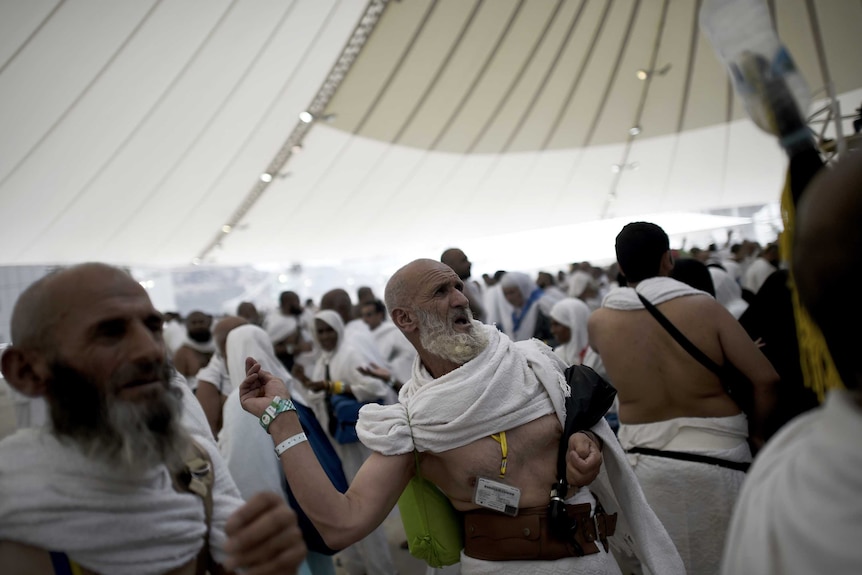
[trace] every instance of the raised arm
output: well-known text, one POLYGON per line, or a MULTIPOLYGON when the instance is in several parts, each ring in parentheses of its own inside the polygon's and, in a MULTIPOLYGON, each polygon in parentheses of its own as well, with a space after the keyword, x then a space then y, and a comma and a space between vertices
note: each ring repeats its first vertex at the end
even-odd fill
MULTIPOLYGON (((385 456, 375 453, 364 463, 346 493, 340 493, 332 485, 307 442, 302 441, 287 449, 280 457, 282 468, 294 494, 302 507, 329 546, 336 549, 343 548, 361 539, 382 523, 396 503, 414 471, 414 461, 412 453, 395 456, 385 456)), ((287 399, 287 391, 283 382, 261 369, 257 362, 250 358, 246 360, 247 376, 240 388, 240 399, 244 409, 259 419, 276 395, 287 399)), ((275 446, 304 432, 295 412, 288 411, 277 416, 268 427, 275 446)))

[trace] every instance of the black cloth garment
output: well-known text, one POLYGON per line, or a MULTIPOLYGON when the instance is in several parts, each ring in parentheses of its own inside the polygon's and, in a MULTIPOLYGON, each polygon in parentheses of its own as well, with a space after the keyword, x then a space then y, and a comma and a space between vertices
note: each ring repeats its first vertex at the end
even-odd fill
POLYGON ((781 378, 776 390, 776 407, 773 417, 767 423, 767 439, 792 418, 820 404, 816 394, 804 385, 794 315, 791 292, 788 284, 789 274, 787 270, 778 270, 769 276, 739 320, 745 330, 753 340, 761 339, 765 345, 761 349, 781 378))

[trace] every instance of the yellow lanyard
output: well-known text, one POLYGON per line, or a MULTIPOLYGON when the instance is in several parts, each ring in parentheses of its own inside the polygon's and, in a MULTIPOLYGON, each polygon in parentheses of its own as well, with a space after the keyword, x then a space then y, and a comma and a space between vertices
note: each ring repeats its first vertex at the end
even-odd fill
POLYGON ((506 431, 499 432, 501 433, 491 435, 491 438, 498 442, 501 446, 502 456, 500 468, 499 478, 505 478, 507 463, 508 449, 506 437, 506 431))

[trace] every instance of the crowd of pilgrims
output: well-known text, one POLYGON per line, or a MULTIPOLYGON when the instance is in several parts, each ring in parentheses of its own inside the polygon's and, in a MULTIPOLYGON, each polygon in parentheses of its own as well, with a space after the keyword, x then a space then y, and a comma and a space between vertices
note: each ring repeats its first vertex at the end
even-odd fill
MULTIPOLYGON (((195 394, 230 472, 244 499, 264 490, 291 494, 272 456, 269 438, 263 439, 258 450, 246 437, 259 432, 256 421, 244 413, 236 392, 243 380, 245 356, 265 357, 265 365, 283 379, 298 382, 291 391, 300 410, 309 410, 322 425, 332 444, 325 449, 332 461, 317 453, 324 467, 339 468, 344 474, 329 479, 343 492, 372 452, 359 441, 337 439, 331 402, 326 400, 347 390, 361 402, 396 403, 400 388, 412 378, 417 350, 391 321, 381 295, 361 286, 353 298, 347 290, 334 286, 316 302, 291 291, 282 292, 277 302, 242 302, 233 315, 214 317, 205 310, 195 310, 184 316, 164 310, 164 341, 172 364, 195 394)), ((615 287, 627 285, 617 262, 601 267, 587 262, 571 263, 567 270, 548 270, 531 273, 501 270, 475 277, 468 256, 459 248, 449 248, 438 258, 459 276, 474 319, 493 326, 514 341, 537 339, 547 344, 566 365, 587 365, 612 383, 600 355, 591 346, 588 324, 592 313, 603 307, 603 300, 615 287)), ((779 403, 781 422, 817 405, 817 398, 802 384, 786 269, 776 242, 763 246, 747 240, 732 244, 730 232, 725 246, 671 250, 673 261, 670 277, 714 298, 741 324, 747 337, 756 342, 780 376, 787 400, 779 403)), ((336 563, 346 573, 393 574, 397 572, 384 525, 333 557, 329 549, 317 553, 311 545, 303 569, 313 574, 334 573, 336 563)), ((604 416, 614 433, 620 431, 617 400, 604 416)), ((715 568, 718 557, 702 558, 715 568)), ((620 565, 635 572, 637 565, 620 565)), ((674 537, 670 523, 660 516, 674 537)), ((457 565, 444 572, 457 573, 457 565)))
MULTIPOLYGON (((390 320, 381 297, 366 285, 357 289, 354 298, 344 289, 335 286, 317 302, 290 291, 281 292, 278 302, 241 302, 233 316, 215 318, 201 309, 185 316, 165 311, 164 338, 176 369, 184 376, 200 402, 237 483, 244 496, 266 487, 248 471, 248 452, 229 437, 240 432, 230 421, 242 420, 239 402, 227 400, 242 378, 231 378, 224 368, 232 352, 229 342, 240 345, 238 336, 228 341, 227 334, 239 325, 257 326, 249 335, 270 348, 271 353, 290 375, 301 383, 305 401, 321 422, 329 419, 324 397, 334 379, 363 400, 393 403, 401 386, 410 379, 416 351, 390 320), (321 346, 328 338, 336 343, 321 346)), ((615 287, 626 284, 616 262, 602 267, 586 262, 571 263, 567 270, 539 271, 533 274, 502 270, 473 277, 471 262, 462 250, 451 247, 439 259, 452 268, 462 280, 474 319, 494 325, 515 342, 535 338, 545 342, 568 365, 586 365, 608 379, 601 357, 590 346, 587 326, 591 313, 601 307, 603 298, 615 287)), ((782 405, 784 421, 818 403, 814 395, 802 385, 786 273, 776 242, 763 245, 747 240, 732 244, 730 232, 726 246, 672 250, 674 265, 670 277, 711 295, 741 323, 752 340, 756 340, 782 378, 783 386, 793 389, 792 400, 782 405)), ((346 572, 396 573, 385 531, 382 526, 336 557, 346 572)), ((343 444, 332 440, 348 483, 371 452, 359 442, 343 444)), ((314 572, 330 572, 332 558, 311 551, 308 561, 314 572)), ((616 401, 604 416, 615 432, 619 429, 616 401)))

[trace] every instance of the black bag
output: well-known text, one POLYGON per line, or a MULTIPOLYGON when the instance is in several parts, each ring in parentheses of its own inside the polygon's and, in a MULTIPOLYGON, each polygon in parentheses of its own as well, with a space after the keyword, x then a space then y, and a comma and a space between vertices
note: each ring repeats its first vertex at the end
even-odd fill
POLYGON ((566 419, 558 449, 557 470, 557 482, 552 488, 549 510, 549 525, 555 537, 577 545, 572 537, 571 520, 566 514, 564 501, 568 487, 565 462, 569 439, 576 432, 590 429, 601 419, 612 405, 617 392, 613 386, 588 366, 572 365, 565 370, 566 380, 571 389, 571 395, 565 398, 566 406, 566 419))

